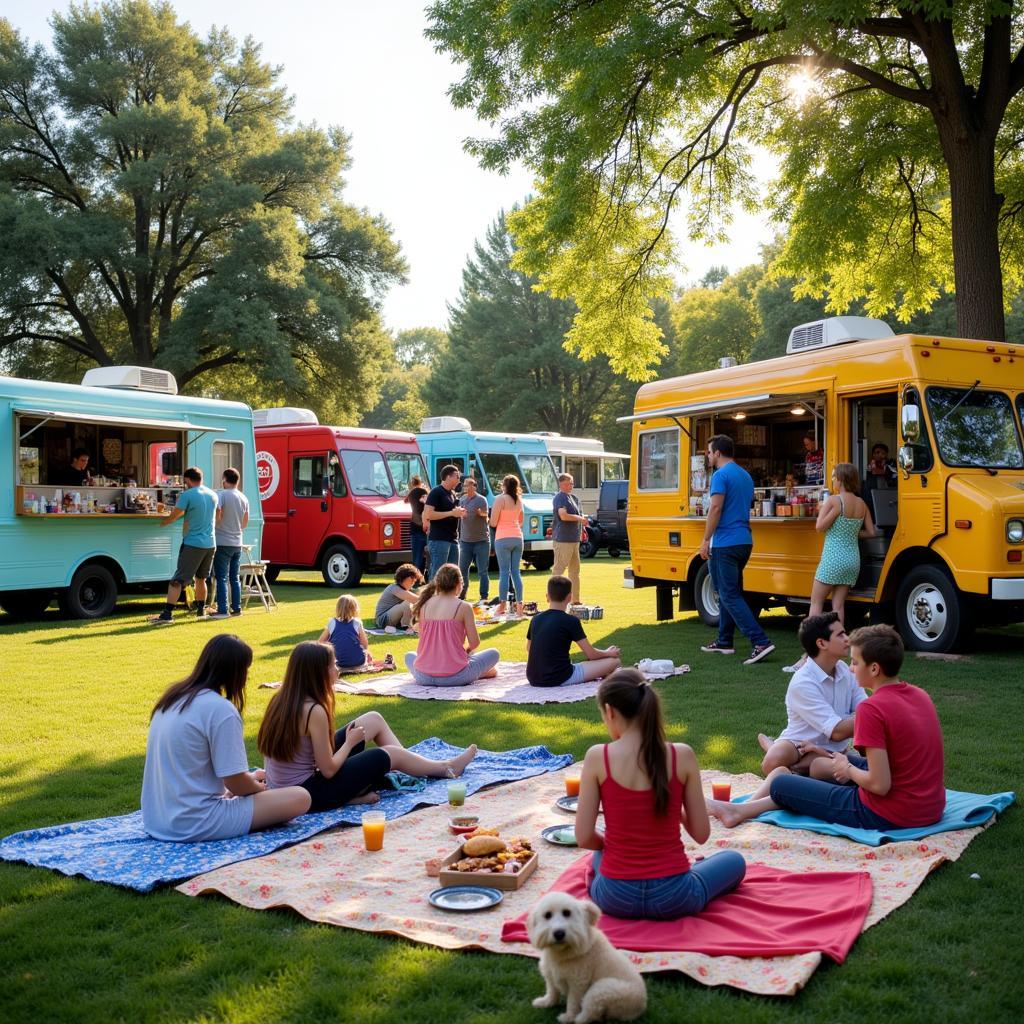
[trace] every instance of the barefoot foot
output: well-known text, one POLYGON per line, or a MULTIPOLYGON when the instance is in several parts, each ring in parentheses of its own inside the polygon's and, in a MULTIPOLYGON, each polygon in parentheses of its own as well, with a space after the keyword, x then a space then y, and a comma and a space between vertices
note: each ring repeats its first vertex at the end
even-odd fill
POLYGON ((733 828, 746 819, 740 814, 737 806, 727 802, 710 799, 706 801, 709 815, 719 820, 726 828, 733 828))
POLYGON ((774 742, 773 738, 770 737, 763 733, 758 733, 757 740, 762 750, 763 750, 766 754, 774 742))
POLYGON ((448 763, 448 773, 449 777, 459 777, 464 771, 467 765, 476 757, 478 749, 476 744, 471 744, 463 753, 452 759, 448 763))
POLYGON ((348 802, 351 804, 373 804, 380 801, 380 795, 376 792, 370 792, 354 798, 348 802))

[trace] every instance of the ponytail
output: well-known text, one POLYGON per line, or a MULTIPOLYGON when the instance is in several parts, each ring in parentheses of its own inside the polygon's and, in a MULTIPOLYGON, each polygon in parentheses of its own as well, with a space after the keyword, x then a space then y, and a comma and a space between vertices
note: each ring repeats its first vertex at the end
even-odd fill
POLYGON ((653 793, 655 814, 660 815, 667 811, 670 795, 670 782, 666 759, 666 738, 660 698, 637 669, 620 668, 604 679, 598 688, 597 701, 601 707, 612 706, 628 721, 637 721, 640 733, 640 762, 650 781, 653 793))
POLYGON ((461 572, 456 565, 448 563, 438 568, 430 582, 420 590, 418 598, 412 609, 412 623, 419 621, 426 603, 436 594, 461 593, 463 582, 461 572))

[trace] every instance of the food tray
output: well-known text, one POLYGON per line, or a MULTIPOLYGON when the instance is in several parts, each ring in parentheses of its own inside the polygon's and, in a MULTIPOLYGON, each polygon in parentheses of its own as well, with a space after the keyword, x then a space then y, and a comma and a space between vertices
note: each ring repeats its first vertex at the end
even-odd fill
POLYGON ((517 873, 494 873, 486 871, 472 872, 462 872, 454 870, 449 866, 460 860, 463 856, 461 844, 456 850, 442 861, 439 877, 442 887, 465 885, 473 885, 491 887, 506 891, 518 890, 536 869, 538 862, 538 852, 534 850, 533 855, 525 862, 517 873))

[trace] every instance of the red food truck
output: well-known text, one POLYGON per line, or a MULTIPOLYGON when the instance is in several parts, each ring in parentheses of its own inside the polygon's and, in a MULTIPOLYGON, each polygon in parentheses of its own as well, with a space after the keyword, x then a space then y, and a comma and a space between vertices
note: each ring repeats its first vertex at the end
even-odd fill
POLYGON ((327 585, 340 588, 355 586, 365 571, 411 560, 411 509, 404 499, 412 475, 428 480, 415 435, 398 431, 320 425, 313 411, 286 407, 253 411, 259 493, 264 519, 263 558, 269 561, 271 579, 283 568, 319 568, 327 585))

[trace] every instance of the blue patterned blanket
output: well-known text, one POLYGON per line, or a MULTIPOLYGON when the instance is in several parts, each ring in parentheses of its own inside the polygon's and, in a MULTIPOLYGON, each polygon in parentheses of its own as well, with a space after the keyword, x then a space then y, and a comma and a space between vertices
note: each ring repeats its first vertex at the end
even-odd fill
MULTIPOLYGON (((21 862, 144 892, 235 862, 262 856, 336 826, 358 824, 365 805, 355 805, 328 812, 306 814, 285 825, 233 839, 196 843, 171 843, 152 839, 143 831, 141 810, 122 816, 90 820, 20 832, 0 840, 0 859, 21 862)), ((572 764, 573 756, 552 754, 543 745, 504 751, 481 751, 463 774, 469 795, 487 786, 529 778, 572 764)), ((447 803, 446 780, 428 780, 422 792, 383 791, 375 809, 383 810, 389 820, 405 815, 418 807, 447 803)), ((436 760, 450 757, 462 751, 432 736, 409 749, 436 760)))

